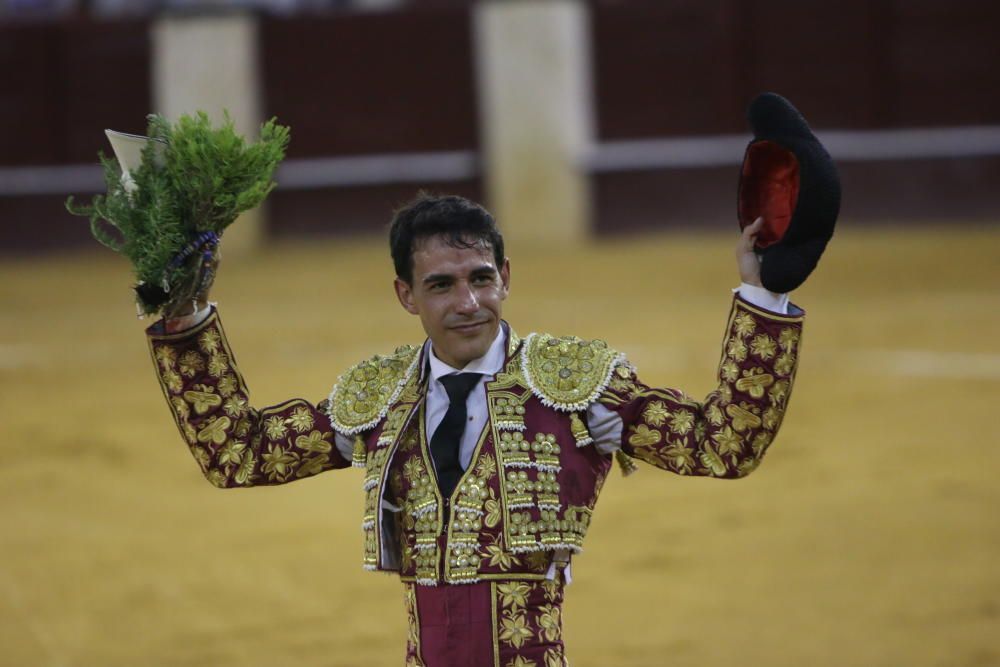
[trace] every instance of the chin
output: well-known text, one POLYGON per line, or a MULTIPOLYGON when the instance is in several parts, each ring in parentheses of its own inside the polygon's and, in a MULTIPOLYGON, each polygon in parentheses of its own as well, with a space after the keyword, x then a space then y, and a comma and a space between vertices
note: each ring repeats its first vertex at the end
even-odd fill
POLYGON ((465 337, 453 338, 451 348, 453 352, 453 357, 464 365, 486 354, 495 336, 495 332, 492 334, 485 334, 472 339, 465 337))
POLYGON ((456 345, 456 356, 464 365, 486 354, 492 341, 492 337, 491 339, 480 341, 466 341, 462 344, 456 345))

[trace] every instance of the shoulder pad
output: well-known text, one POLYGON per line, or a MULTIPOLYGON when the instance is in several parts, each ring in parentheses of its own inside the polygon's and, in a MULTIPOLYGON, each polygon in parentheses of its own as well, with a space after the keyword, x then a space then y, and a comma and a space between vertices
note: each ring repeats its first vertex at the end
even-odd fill
POLYGON ((374 427, 384 418, 389 408, 396 400, 413 375, 420 355, 420 348, 415 346, 402 346, 389 356, 376 355, 352 367, 339 378, 330 395, 328 411, 333 427, 342 434, 351 435, 374 427))
POLYGON ((549 407, 568 412, 584 410, 606 389, 615 366, 626 363, 624 355, 611 348, 602 340, 586 340, 575 337, 556 337, 546 334, 532 334, 527 337, 521 351, 521 367, 526 380, 533 394, 549 407))

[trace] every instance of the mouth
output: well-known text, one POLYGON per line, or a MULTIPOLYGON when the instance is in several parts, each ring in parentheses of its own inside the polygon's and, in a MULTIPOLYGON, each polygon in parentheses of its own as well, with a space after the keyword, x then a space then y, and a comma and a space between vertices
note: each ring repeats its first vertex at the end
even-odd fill
POLYGON ((477 322, 459 325, 450 327, 450 330, 462 334, 470 334, 477 333, 487 326, 488 322, 486 321, 480 321, 482 322, 477 322))

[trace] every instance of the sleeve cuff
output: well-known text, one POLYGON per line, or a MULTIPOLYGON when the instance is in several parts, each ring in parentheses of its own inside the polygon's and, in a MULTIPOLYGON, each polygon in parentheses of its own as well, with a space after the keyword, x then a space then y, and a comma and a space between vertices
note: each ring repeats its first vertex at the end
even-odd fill
POLYGON ((204 322, 211 314, 214 303, 209 303, 203 308, 189 315, 181 317, 165 320, 164 323, 165 332, 169 334, 182 332, 188 329, 194 328, 204 322))
POLYGON ((787 293, 774 293, 764 288, 745 283, 741 283, 739 287, 734 289, 733 292, 737 293, 743 300, 759 308, 783 315, 789 314, 789 298, 787 293))

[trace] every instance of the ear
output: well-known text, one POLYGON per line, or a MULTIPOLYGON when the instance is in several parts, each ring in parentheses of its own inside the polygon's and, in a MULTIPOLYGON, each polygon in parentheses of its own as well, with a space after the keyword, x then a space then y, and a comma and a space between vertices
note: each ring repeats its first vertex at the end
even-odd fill
POLYGON ((412 289, 411 285, 397 276, 394 280, 394 286, 398 300, 404 309, 411 314, 419 314, 419 310, 414 301, 412 289))
POLYGON ((505 258, 499 272, 502 286, 502 295, 501 299, 504 300, 508 296, 510 288, 510 262, 509 258, 505 258))

